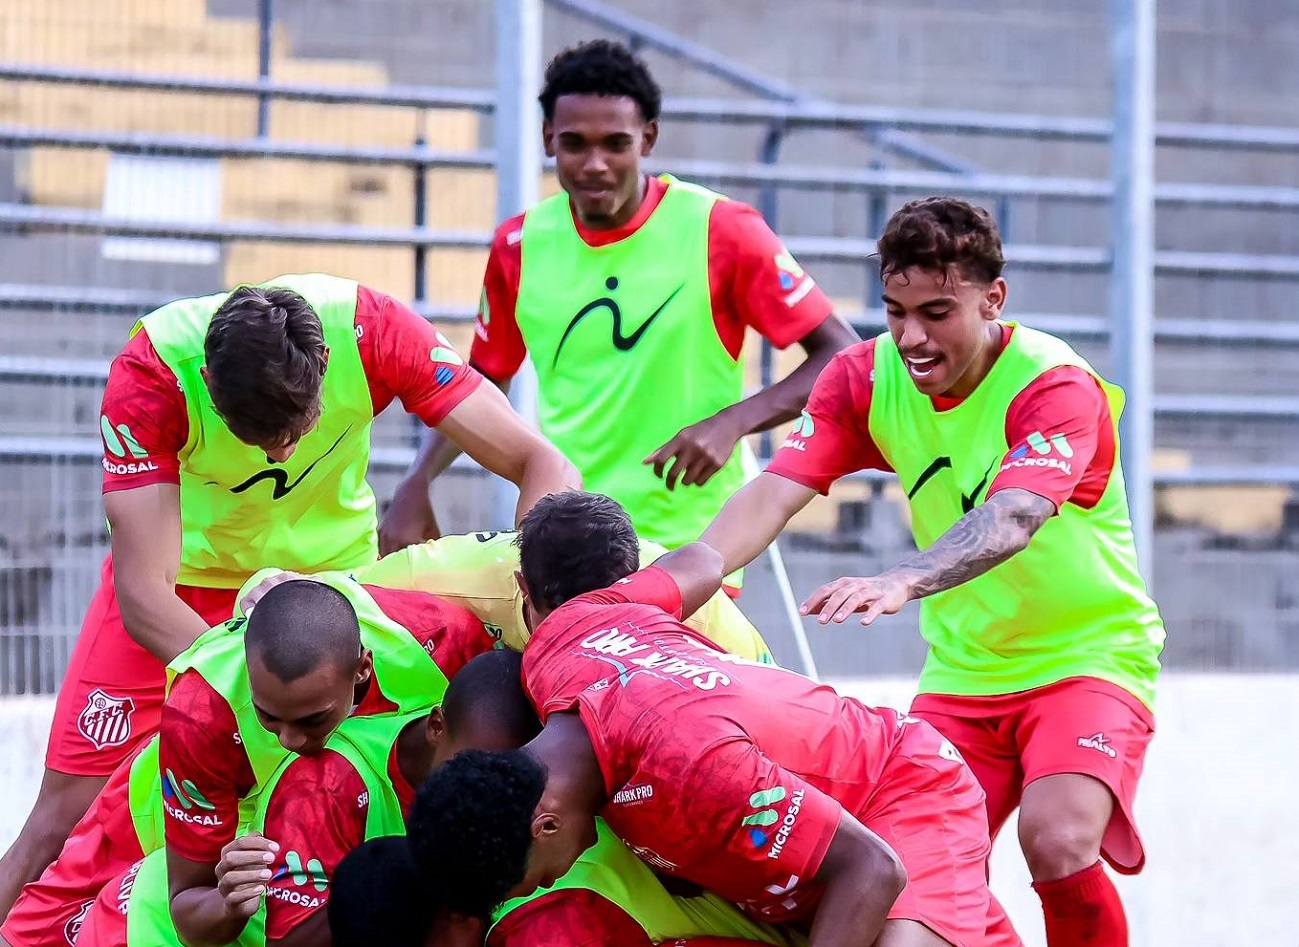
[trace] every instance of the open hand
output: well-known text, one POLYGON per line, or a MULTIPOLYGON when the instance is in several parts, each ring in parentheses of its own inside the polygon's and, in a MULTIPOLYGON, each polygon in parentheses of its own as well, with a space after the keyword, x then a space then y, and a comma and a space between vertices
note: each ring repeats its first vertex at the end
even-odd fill
POLYGON ((830 622, 841 623, 855 612, 865 612, 860 624, 869 625, 882 614, 896 614, 911 598, 909 584, 902 579, 881 575, 872 577, 843 577, 821 586, 812 593, 800 607, 800 613, 805 616, 817 613, 819 622, 824 625, 830 622))

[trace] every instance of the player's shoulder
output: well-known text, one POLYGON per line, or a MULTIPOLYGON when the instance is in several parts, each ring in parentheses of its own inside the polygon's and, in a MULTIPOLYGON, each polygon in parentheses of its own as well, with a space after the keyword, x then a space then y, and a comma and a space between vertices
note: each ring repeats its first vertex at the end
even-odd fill
POLYGON ((856 386, 873 384, 876 353, 876 338, 872 337, 852 344, 836 353, 822 373, 822 377, 838 377, 856 386))
POLYGON ((354 764, 346 756, 328 747, 315 755, 297 757, 291 762, 282 775, 278 785, 299 797, 306 798, 306 793, 321 792, 334 801, 354 801, 342 793, 354 794, 364 790, 364 780, 354 764))
POLYGON ((172 385, 176 384, 176 376, 164 361, 144 327, 140 327, 129 339, 114 359, 114 380, 120 383, 147 383, 163 380, 172 385))
POLYGON ((508 251, 519 246, 522 238, 522 232, 527 212, 524 211, 507 219, 497 226, 494 232, 492 247, 493 252, 508 251))

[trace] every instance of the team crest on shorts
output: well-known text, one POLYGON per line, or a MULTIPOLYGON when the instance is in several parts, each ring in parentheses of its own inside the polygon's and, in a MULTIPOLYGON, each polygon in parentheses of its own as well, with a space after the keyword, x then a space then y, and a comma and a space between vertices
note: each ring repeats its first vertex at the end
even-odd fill
POLYGON ((88 900, 82 904, 75 915, 66 922, 64 929, 64 935, 69 947, 74 947, 83 924, 91 908, 95 904, 94 900, 88 900))
POLYGON ((99 750, 123 745, 131 737, 131 717, 135 707, 131 698, 116 698, 97 688, 89 694, 87 706, 77 719, 78 731, 99 750))

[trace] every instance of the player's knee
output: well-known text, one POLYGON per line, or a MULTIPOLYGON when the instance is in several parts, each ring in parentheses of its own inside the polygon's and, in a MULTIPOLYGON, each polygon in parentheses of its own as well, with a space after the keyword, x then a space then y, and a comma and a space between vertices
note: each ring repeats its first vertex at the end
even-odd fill
POLYGON ((1034 881, 1053 880, 1071 875, 1097 862, 1104 827, 1085 815, 1047 812, 1041 814, 1021 813, 1019 832, 1020 843, 1034 881))

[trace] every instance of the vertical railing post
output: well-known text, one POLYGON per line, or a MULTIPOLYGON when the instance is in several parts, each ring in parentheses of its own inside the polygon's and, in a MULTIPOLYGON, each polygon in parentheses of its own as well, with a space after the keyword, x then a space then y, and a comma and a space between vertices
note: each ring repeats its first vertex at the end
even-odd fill
MULTIPOLYGON (((760 152, 760 162, 766 167, 773 169, 778 162, 786 130, 782 123, 773 123, 767 130, 760 152)), ((761 187, 757 208, 773 231, 778 231, 779 195, 778 185, 772 181, 765 181, 761 187)), ((774 352, 771 343, 764 336, 760 349, 760 386, 765 389, 774 383, 774 352)), ((764 464, 773 456, 773 439, 770 431, 764 431, 759 438, 759 453, 764 464)))
MULTIPOLYGON (((272 39, 275 15, 274 10, 274 0, 258 0, 258 78, 263 82, 269 79, 271 70, 272 39)), ((258 95, 257 128, 257 137, 266 138, 269 134, 269 119, 270 97, 264 93, 258 95)))
MULTIPOLYGON (((496 105, 494 123, 497 160, 497 220, 502 221, 524 210, 537 201, 541 169, 541 118, 537 99, 540 89, 542 33, 542 0, 496 0, 496 105)), ((530 364, 526 362, 511 384, 510 399, 518 413, 530 421, 535 417, 536 379, 530 364)), ((512 485, 497 477, 493 497, 492 520, 497 529, 513 525, 518 494, 512 485)))
POLYGON ((1153 497, 1151 457, 1153 449, 1154 163, 1156 0, 1110 0, 1112 57, 1114 81, 1114 130, 1111 154, 1111 176, 1114 194, 1111 215, 1112 264, 1110 293, 1111 341, 1115 377, 1128 396, 1121 420, 1122 459, 1139 562, 1148 582, 1152 581, 1153 497))

